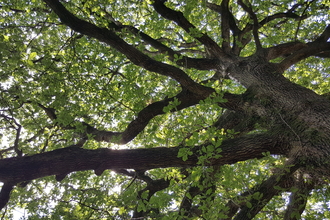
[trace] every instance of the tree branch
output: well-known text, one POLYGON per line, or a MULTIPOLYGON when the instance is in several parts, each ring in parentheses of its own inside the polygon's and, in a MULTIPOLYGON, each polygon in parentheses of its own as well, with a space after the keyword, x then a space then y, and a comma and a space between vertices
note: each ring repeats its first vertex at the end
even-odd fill
POLYGON ((237 0, 238 4, 250 15, 253 21, 253 34, 257 50, 257 51, 261 49, 262 47, 259 37, 258 31, 259 27, 259 23, 256 15, 253 11, 251 5, 249 6, 245 4, 242 0, 237 0))
POLYGON ((231 12, 230 14, 228 3, 229 5, 229 0, 223 0, 220 7, 222 12, 221 19, 221 26, 222 44, 222 48, 228 53, 229 53, 231 49, 230 46, 230 21, 229 23, 231 12))
POLYGON ((308 46, 304 43, 298 42, 288 42, 290 43, 286 43, 278 45, 273 47, 267 48, 265 50, 266 56, 266 60, 269 61, 276 58, 284 56, 287 56, 294 53, 299 50, 308 46))
MULTIPOLYGON (((149 181, 147 181, 147 186, 143 189, 138 192, 138 199, 142 200, 142 202, 144 202, 149 203, 150 199, 156 192, 166 189, 170 184, 170 180, 160 179, 154 180, 147 176, 144 176, 149 178, 149 181), (146 199, 143 199, 142 197, 142 193, 148 191, 148 195, 146 199)), ((142 211, 138 211, 136 206, 136 208, 133 214, 133 219, 138 219, 145 216, 151 210, 142 211)))
MULTIPOLYGON (((198 158, 201 154, 203 145, 190 148, 193 154, 184 161, 178 157, 178 153, 181 147, 163 148, 163 147, 147 149, 112 150, 103 148, 94 150, 90 150, 76 147, 70 147, 30 156, 10 158, 0 160, 0 181, 5 182, 18 183, 52 175, 56 175, 64 178, 68 174, 75 171, 94 170, 96 174, 100 174, 107 169, 124 169, 147 170, 156 168, 175 167, 182 167, 197 166, 198 158)), ((279 141, 278 138, 267 134, 254 134, 233 139, 223 140, 221 147, 221 157, 217 159, 214 158, 209 160, 210 165, 215 165, 232 164, 237 162, 255 158, 262 158, 264 152, 269 152, 272 154, 286 154, 289 147, 288 143, 279 141)))
POLYGON ((165 18, 173 21, 176 23, 189 34, 204 45, 211 54, 219 59, 229 59, 229 56, 221 49, 217 43, 213 41, 210 37, 203 33, 200 33, 200 37, 199 34, 192 34, 192 31, 197 30, 197 28, 187 20, 184 16, 182 12, 176 11, 169 8, 164 5, 164 1, 160 0, 155 0, 153 4, 154 9, 161 15, 165 18))
POLYGON ((199 203, 200 207, 208 207, 210 202, 214 200, 214 195, 216 188, 215 182, 216 184, 215 176, 219 171, 220 166, 213 166, 208 168, 205 172, 203 172, 200 178, 198 183, 192 182, 192 184, 188 189, 180 204, 179 211, 180 215, 186 217, 191 218, 201 213, 201 210, 197 211, 193 205, 194 198, 198 195, 202 196, 201 197, 199 203))
POLYGON ((131 122, 123 132, 119 132, 101 131, 97 129, 90 126, 87 129, 87 133, 93 136, 94 140, 98 141, 102 141, 115 143, 120 144, 126 144, 137 136, 148 124, 155 116, 160 115, 165 113, 163 109, 176 99, 181 103, 172 111, 178 111, 191 106, 198 104, 200 100, 203 100, 204 98, 188 91, 181 91, 177 96, 170 98, 165 99, 161 101, 155 102, 149 105, 139 112, 136 119, 131 122))
MULTIPOLYGON (((158 115, 166 113, 162 110, 167 106, 176 99, 181 103, 171 112, 178 111, 191 106, 198 104, 205 97, 200 97, 188 91, 183 91, 177 95, 177 96, 160 101, 152 103, 142 110, 138 114, 136 119, 131 122, 123 132, 102 131, 95 128, 87 124, 87 134, 91 134, 94 140, 114 143, 121 144, 125 144, 129 142, 135 138, 148 124, 151 119, 158 115)), ((223 97, 228 102, 220 103, 219 104, 220 107, 232 109, 237 109, 239 101, 241 101, 241 97, 242 96, 228 93, 225 93, 223 97)))
POLYGON ((246 199, 245 198, 250 195, 251 195, 252 191, 250 190, 248 190, 238 196, 236 199, 237 201, 233 202, 235 201, 232 199, 227 202, 226 206, 228 209, 224 214, 228 217, 222 220, 232 220, 233 217, 237 212, 241 206, 245 205, 246 201, 246 199))
POLYGON ((201 70, 206 70, 215 69, 217 63, 215 59, 199 58, 193 58, 181 55, 181 51, 175 51, 172 49, 166 46, 160 42, 132 26, 125 25, 121 28, 125 28, 131 31, 134 35, 139 36, 147 43, 152 46, 156 49, 162 54, 166 54, 169 58, 170 60, 183 67, 188 68, 193 68, 201 70))
POLYGON ((19 143, 21 132, 22 127, 17 121, 14 117, 11 117, 4 114, 0 114, 0 117, 4 118, 11 126, 12 129, 13 127, 16 131, 15 139, 14 144, 15 145, 11 148, 14 149, 15 153, 20 157, 22 156, 22 152, 19 147, 19 143))
POLYGON ((262 26, 263 26, 268 23, 276 19, 281 18, 292 18, 296 20, 302 20, 307 18, 307 16, 300 16, 291 12, 287 11, 289 12, 283 13, 277 13, 273 15, 269 16, 268 16, 261 21, 260 21, 259 25, 262 26))
MULTIPOLYGON (((223 0, 222 5, 226 3, 227 5, 225 8, 216 4, 207 2, 206 4, 208 8, 212 10, 221 14, 222 23, 221 28, 223 29, 221 34, 225 33, 225 26, 229 27, 227 26, 229 25, 222 25, 228 22, 229 24, 230 30, 232 31, 233 35, 233 45, 231 51, 232 54, 239 55, 240 52, 249 41, 250 43, 251 37, 246 33, 250 31, 249 29, 245 28, 245 30, 243 31, 239 29, 236 23, 236 20, 232 13, 229 9, 228 4, 229 3, 224 1, 223 0), (227 12, 223 12, 224 9, 227 12)), ((226 42, 223 42, 222 48, 226 47, 227 46, 223 44, 226 42)), ((226 39, 224 35, 222 39, 226 39)), ((229 43, 229 37, 226 37, 227 38, 229 43)), ((227 36, 229 33, 227 29, 227 31, 227 36)))
POLYGON ((222 15, 223 16, 225 16, 223 11, 224 9, 227 10, 227 13, 224 13, 229 17, 225 18, 228 19, 229 27, 231 31, 232 31, 234 36, 237 36, 240 31, 241 33, 241 31, 238 27, 236 23, 235 17, 233 15, 230 11, 228 5, 229 2, 226 2, 226 7, 224 8, 216 4, 208 2, 206 2, 206 6, 212 10, 222 15))
POLYGON ((141 67, 147 70, 158 73, 162 75, 168 76, 174 79, 179 82, 182 86, 195 93, 202 94, 209 93, 211 89, 203 86, 193 81, 185 72, 180 69, 170 65, 160 62, 156 61, 152 59, 148 56, 144 54, 133 46, 127 43, 112 31, 108 29, 104 28, 100 28, 93 24, 78 18, 70 12, 57 0, 44 0, 52 9, 58 16, 63 23, 79 33, 95 38, 111 46, 126 56, 130 61, 136 65, 141 67))
MULTIPOLYGON (((262 182, 261 184, 257 186, 253 189, 249 189, 239 195, 234 199, 229 200, 226 206, 228 209, 227 213, 226 211, 225 214, 228 217, 222 220, 231 220, 240 208, 246 205, 247 201, 249 201, 252 195, 260 189, 260 185, 264 184, 262 182)), ((278 187, 281 188, 286 191, 290 191, 292 186, 295 184, 294 177, 292 174, 290 177, 279 183, 278 187)))
POLYGON ((293 64, 298 63, 298 62, 311 56, 313 56, 319 54, 323 52, 326 52, 330 50, 330 44, 329 42, 325 42, 315 41, 307 44, 307 47, 303 47, 303 48, 297 51, 283 60, 279 65, 280 69, 283 71, 287 69, 293 65, 293 64))
POLYGON ((195 197, 200 194, 201 194, 201 191, 199 187, 197 186, 190 186, 187 190, 185 195, 182 200, 179 208, 179 212, 181 216, 188 217, 194 217, 190 215, 189 215, 192 208, 193 202, 194 197, 195 197))
POLYGON ((147 44, 148 44, 158 50, 158 52, 156 53, 167 55, 171 61, 175 62, 177 64, 186 68, 194 68, 202 70, 206 70, 215 69, 216 64, 215 60, 209 59, 204 58, 204 59, 193 58, 181 55, 182 52, 186 52, 183 50, 179 51, 175 51, 169 47, 161 43, 161 41, 153 38, 148 35, 135 27, 130 25, 124 25, 121 23, 115 20, 110 13, 105 10, 103 10, 112 22, 109 28, 111 28, 113 31, 120 32, 124 29, 128 30, 136 36, 141 37, 142 40, 147 44), (177 55, 176 57, 174 56, 177 55), (180 57, 179 59, 177 58, 180 57))
POLYGON ((298 51, 297 51, 293 53, 285 59, 279 64, 280 67, 283 71, 287 69, 294 64, 298 62, 311 56, 321 56, 328 57, 330 52, 330 42, 327 42, 330 37, 330 25, 328 25, 320 36, 314 41, 305 45, 308 45, 299 49, 299 45, 298 47, 298 51))
MULTIPOLYGON (((159 115, 165 114, 163 109, 175 100, 178 100, 180 104, 170 111, 173 112, 178 111, 197 104, 205 98, 184 90, 174 97, 165 99, 151 104, 146 107, 140 111, 135 119, 131 122, 123 132, 119 132, 99 130, 91 125, 83 122, 82 123, 85 127, 85 135, 82 137, 85 142, 86 134, 92 136, 90 137, 99 142, 106 142, 120 144, 125 144, 129 142, 135 138, 148 124, 153 118, 159 115)), ((239 102, 241 101, 241 97, 242 96, 228 93, 224 94, 223 98, 228 101, 218 104, 224 108, 235 109, 239 108, 239 102)), ((57 117, 55 113, 56 110, 52 108, 48 108, 38 103, 38 106, 42 107, 45 111, 48 117, 52 120, 57 117), (52 113, 50 115, 49 111, 52 113)), ((75 129, 75 126, 64 126, 63 129, 75 129)), ((82 147, 82 144, 77 144, 82 147)))
POLYGON ((253 198, 249 201, 249 205, 245 205, 241 207, 239 213, 235 216, 234 220, 249 220, 254 218, 259 212, 274 196, 278 194, 282 191, 280 185, 288 179, 300 166, 294 164, 294 160, 289 160, 286 164, 284 168, 280 170, 268 179, 261 184, 252 194, 258 192, 261 198, 253 198))
POLYGON ((325 28, 324 32, 320 35, 321 36, 317 38, 316 41, 323 42, 327 42, 330 37, 330 24, 325 28))
POLYGON ((290 196, 290 200, 284 215, 284 220, 297 220, 301 219, 301 215, 302 213, 305 209, 307 202, 307 200, 311 191, 314 187, 314 184, 312 180, 309 184, 304 182, 303 173, 299 173, 296 182, 295 187, 295 191, 292 192, 290 196))
POLYGON ((5 184, 3 185, 0 193, 0 210, 4 207, 5 207, 9 200, 11 191, 13 190, 14 184, 7 183, 3 183, 5 184))
MULTIPOLYGON (((251 38, 252 37, 248 35, 248 32, 253 31, 255 31, 257 27, 259 28, 276 19, 283 18, 292 18, 296 20, 300 20, 305 19, 308 17, 306 16, 300 16, 292 12, 295 10, 293 9, 297 6, 294 6, 285 13, 278 13, 266 17, 262 20, 256 26, 256 22, 255 18, 253 24, 247 24, 243 30, 239 32, 237 39, 237 42, 240 42, 241 45, 233 45, 233 53, 237 55, 239 55, 240 52, 245 45, 250 42, 251 38)), ((255 32, 253 36, 256 36, 255 32)))

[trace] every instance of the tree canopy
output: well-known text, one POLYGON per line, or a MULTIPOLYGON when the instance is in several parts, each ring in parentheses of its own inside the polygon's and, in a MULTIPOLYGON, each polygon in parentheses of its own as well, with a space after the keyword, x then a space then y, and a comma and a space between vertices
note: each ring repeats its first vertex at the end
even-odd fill
POLYGON ((329 205, 330 195, 329 179, 330 175, 330 3, 326 0, 280 0, 276 1, 246 0, 195 0, 125 0, 90 0, 78 1, 41 0, 25 1, 3 0, 0 4, 0 72, 0 180, 2 184, 0 195, 1 219, 12 219, 21 211, 21 219, 299 219, 330 219, 329 205))

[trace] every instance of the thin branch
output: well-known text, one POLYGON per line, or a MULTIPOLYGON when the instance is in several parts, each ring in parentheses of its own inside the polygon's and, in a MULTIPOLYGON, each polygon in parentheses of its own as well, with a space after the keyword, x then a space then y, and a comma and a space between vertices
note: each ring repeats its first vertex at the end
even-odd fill
MULTIPOLYGON (((124 25, 120 22, 115 20, 110 13, 105 10, 103 10, 106 14, 106 15, 112 22, 110 25, 112 30, 116 32, 119 32, 123 30, 128 30, 136 36, 140 37, 146 44, 150 45, 154 48, 158 50, 157 53, 167 55, 171 61, 176 62, 176 64, 183 66, 186 68, 194 68, 202 66, 201 70, 207 69, 207 70, 211 69, 215 69, 215 62, 210 61, 206 63, 204 59, 197 59, 181 55, 182 52, 186 52, 183 50, 179 51, 175 51, 169 47, 161 43, 161 41, 155 39, 140 30, 133 26, 129 25, 124 25)), ((152 52, 148 53, 152 54, 152 52)))
POLYGON ((17 155, 20 157, 22 156, 22 152, 19 148, 19 143, 21 130, 22 126, 19 124, 17 124, 18 128, 16 130, 16 135, 14 143, 14 149, 17 155))
MULTIPOLYGON (((123 132, 117 132, 111 131, 99 130, 91 125, 84 122, 81 122, 85 128, 85 133, 83 136, 84 139, 87 135, 91 135, 91 138, 99 142, 104 142, 120 144, 125 144, 129 142, 135 138, 138 134, 144 130, 144 129, 153 118, 159 115, 165 114, 163 109, 176 99, 180 104, 173 109, 172 112, 178 111, 197 104, 205 98, 194 94, 189 91, 182 91, 177 95, 171 98, 167 98, 163 100, 155 102, 147 106, 138 113, 136 118, 129 124, 123 132)), ((227 108, 234 109, 238 108, 238 104, 241 99, 240 95, 225 93, 223 97, 227 100, 227 102, 219 103, 222 107, 227 108)), ((57 118, 55 109, 43 106, 39 103, 37 103, 46 113, 50 119, 57 118)), ((75 129, 76 127, 70 125, 68 126, 63 126, 62 129, 75 129)), ((27 103, 31 103, 29 100, 27 103)))
MULTIPOLYGON (((33 8, 29 9, 29 11, 38 12, 50 13, 50 11, 46 9, 42 8, 33 8)), ((9 8, 10 11, 17 13, 27 13, 27 10, 18 9, 14 8, 9 8)), ((1 5, 0 8, 1 9, 5 7, 1 5)), ((4 8, 8 10, 6 7, 4 8)))
POLYGON ((253 34, 256 45, 257 51, 263 48, 262 47, 259 37, 258 31, 259 27, 259 23, 256 15, 253 11, 252 7, 250 4, 249 6, 245 4, 242 0, 237 0, 238 4, 250 15, 253 21, 253 34))
MULTIPOLYGON (((12 127, 16 130, 16 134, 13 148, 16 154, 20 157, 22 156, 22 152, 19 148, 19 143, 20 137, 22 126, 17 122, 15 118, 11 117, 8 116, 4 114, 0 114, 0 117, 4 118, 8 123, 12 125, 12 127)), ((12 113, 11 110, 10 112, 12 113)))
POLYGON ((173 21, 176 23, 189 34, 204 45, 212 54, 213 56, 218 58, 221 59, 229 59, 229 57, 219 46, 216 42, 212 40, 209 36, 205 34, 200 32, 196 27, 185 18, 182 12, 176 11, 169 8, 164 5, 164 1, 160 0, 155 0, 153 4, 154 9, 161 15, 165 18, 173 21), (195 30, 201 34, 192 34, 192 31, 196 31, 195 30))
POLYGON ((238 196, 235 200, 235 201, 232 199, 228 201, 226 205, 227 209, 224 213, 224 214, 228 217, 221 220, 232 220, 233 216, 236 214, 240 207, 246 204, 246 197, 252 194, 252 190, 248 190, 238 196))
MULTIPOLYGON (((239 211, 240 207, 244 207, 251 196, 252 195, 259 190, 260 190, 260 185, 264 183, 261 183, 261 184, 257 186, 252 189, 249 189, 237 196, 236 198, 229 200, 227 204, 226 205, 228 211, 225 211, 224 213, 228 217, 222 220, 231 220, 235 214, 239 211)), ((292 174, 290 177, 279 183, 278 187, 284 190, 285 191, 290 192, 291 188, 295 183, 294 177, 292 174)))
MULTIPOLYGON (((237 42, 240 42, 240 45, 234 45, 233 48, 233 53, 237 55, 239 55, 240 52, 244 46, 250 42, 251 38, 251 36, 247 33, 257 28, 257 26, 255 20, 254 20, 253 24, 247 24, 243 30, 239 32, 238 36, 237 37, 237 42)), ((258 23, 258 29, 263 26, 272 21, 276 19, 284 18, 288 18, 294 19, 299 21, 305 19, 309 16, 303 15, 305 16, 300 16, 294 13, 293 12, 295 7, 297 7, 298 6, 294 6, 286 12, 284 13, 278 13, 266 17, 258 23)), ((254 33, 254 36, 256 36, 256 33, 254 33)))
POLYGON ((155 102, 149 105, 139 112, 135 120, 132 121, 123 132, 100 131, 90 126, 87 127, 87 133, 92 135, 93 139, 97 141, 111 142, 119 144, 125 144, 129 142, 133 139, 148 125, 149 121, 158 115, 164 114, 163 109, 176 99, 181 103, 172 111, 178 111, 191 106, 198 104, 203 98, 196 95, 188 91, 183 91, 174 97, 165 99, 164 100, 155 102))
POLYGON ((14 147, 8 147, 8 148, 0 150, 0 157, 1 159, 5 156, 2 155, 4 154, 13 150, 14 150, 14 147))
MULTIPOLYGON (((39 103, 37 103, 39 107, 40 107, 44 110, 47 115, 51 120, 55 120, 57 119, 56 110, 54 108, 46 107, 39 103)), ((33 102, 28 102, 31 103, 33 102)))
MULTIPOLYGON (((298 20, 298 24, 296 30, 294 40, 297 41, 298 39, 298 33, 300 28, 301 22, 303 20, 300 20, 302 19, 298 20)), ((312 2, 307 2, 305 7, 302 13, 302 16, 300 17, 303 17, 306 11, 309 7, 315 0, 310 1, 312 2)))
POLYGON ((199 187, 197 186, 190 186, 187 190, 184 197, 183 198, 180 205, 179 210, 180 216, 187 217, 185 218, 189 218, 194 217, 190 215, 190 211, 192 208, 193 204, 193 200, 196 196, 201 194, 201 191, 199 187))
POLYGON ((156 53, 158 53, 167 55, 171 61, 175 62, 177 64, 186 68, 193 68, 197 69, 206 70, 215 69, 216 67, 216 63, 214 60, 210 59, 203 59, 193 58, 181 55, 182 52, 192 52, 194 53, 199 52, 201 55, 201 51, 194 50, 190 49, 191 50, 185 49, 186 50, 175 51, 158 41, 146 34, 136 28, 132 26, 125 25, 121 28, 125 28, 131 31, 134 35, 139 36, 147 43, 159 51, 156 53))
POLYGON ((304 16, 300 16, 294 13, 290 12, 285 12, 287 13, 277 13, 273 15, 269 16, 268 16, 262 20, 260 21, 259 26, 263 26, 268 23, 276 19, 283 18, 290 18, 300 21, 298 20, 303 20, 307 18, 307 17, 305 14, 304 16))

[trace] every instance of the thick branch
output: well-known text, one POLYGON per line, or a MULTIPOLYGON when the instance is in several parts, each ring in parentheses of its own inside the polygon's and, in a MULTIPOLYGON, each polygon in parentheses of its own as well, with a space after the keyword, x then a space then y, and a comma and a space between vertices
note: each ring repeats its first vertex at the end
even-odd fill
POLYGON ((87 129, 87 133, 92 134, 94 139, 98 141, 113 142, 120 144, 125 144, 133 139, 147 126, 151 119, 158 115, 164 114, 163 109, 176 99, 181 103, 172 111, 176 111, 198 104, 201 99, 202 101, 205 97, 198 96, 188 91, 183 91, 177 95, 177 96, 160 101, 152 103, 139 112, 136 119, 131 122, 123 132, 118 132, 100 131, 96 129, 91 127, 87 129))
POLYGON ((210 205, 209 203, 214 200, 214 198, 216 187, 215 183, 217 182, 216 179, 215 174, 219 172, 219 166, 214 166, 209 168, 212 170, 208 171, 206 170, 201 176, 197 185, 194 181, 192 184, 186 192, 186 194, 182 200, 180 206, 179 211, 180 215, 185 217, 187 218, 191 218, 195 215, 199 216, 200 215, 202 211, 197 212, 198 208, 194 207, 193 204, 194 200, 197 195, 201 195, 199 202, 198 206, 199 205, 202 207, 206 207, 210 205))
MULTIPOLYGON (((123 132, 101 131, 97 129, 90 126, 87 127, 87 133, 93 135, 94 140, 99 141, 110 142, 120 144, 125 144, 133 139, 147 126, 151 119, 159 115, 166 113, 163 111, 164 107, 168 106, 170 102, 174 101, 176 98, 180 103, 173 111, 178 111, 183 109, 197 104, 205 98, 197 96, 189 91, 183 91, 177 95, 177 96, 153 103, 148 106, 140 111, 136 119, 131 122, 123 132)), ((225 93, 223 97, 228 101, 224 103, 218 103, 221 107, 233 109, 238 108, 238 102, 241 100, 240 95, 225 93)))
POLYGON ((235 216, 234 220, 246 220, 253 219, 258 212, 276 195, 280 193, 282 191, 280 187, 279 186, 296 171, 299 167, 299 166, 290 163, 294 162, 293 161, 287 163, 288 167, 284 168, 280 172, 276 173, 268 179, 261 184, 255 192, 259 192, 260 198, 253 198, 249 201, 250 205, 244 205, 241 209, 239 213, 235 216))
MULTIPOLYGON (((85 133, 91 135, 93 139, 100 142, 106 142, 120 144, 125 144, 129 142, 135 138, 148 124, 152 119, 158 115, 166 114, 163 109, 176 99, 178 100, 180 104, 170 111, 173 112, 178 111, 191 106, 198 104, 204 97, 199 96, 188 91, 183 91, 174 97, 165 99, 161 101, 155 102, 149 105, 140 111, 135 119, 131 122, 123 132, 118 132, 99 130, 91 125, 83 122, 83 124, 86 128, 85 133)), ((235 109, 239 109, 239 102, 241 101, 241 97, 242 96, 228 93, 225 93, 223 97, 228 102, 220 103, 218 104, 224 108, 235 109)), ((48 116, 52 120, 57 117, 55 113, 55 109, 48 108, 38 103, 39 106, 42 106, 48 116), (49 114, 49 109, 51 109, 52 115, 49 114)), ((75 129, 75 127, 71 126, 64 126, 63 129, 75 129)))
POLYGON ((330 37, 330 25, 328 25, 324 31, 316 41, 325 42, 327 42, 330 37))
POLYGON ((301 215, 305 209, 309 195, 314 186, 313 182, 307 183, 304 182, 303 174, 301 173, 300 173, 294 189, 296 190, 292 192, 290 196, 290 201, 288 205, 284 216, 284 220, 297 220, 301 219, 301 215))
MULTIPOLYGON (((96 174, 100 174, 107 169, 127 169, 144 170, 167 167, 181 167, 196 166, 201 151, 202 145, 191 149, 194 153, 185 161, 177 157, 180 147, 166 148, 139 149, 121 150, 102 149, 90 150, 74 147, 70 147, 30 156, 11 158, 0 160, 0 182, 6 182, 17 183, 52 175, 56 175, 61 179, 71 172, 87 170, 94 170, 96 174)), ((215 165, 232 164, 239 161, 243 161, 254 158, 262 158, 264 152, 269 152, 272 154, 284 154, 288 153, 284 149, 289 149, 287 143, 280 142, 274 137, 264 134, 250 135, 228 140, 224 140, 221 146, 222 150, 220 159, 210 159, 210 164, 215 165)))
MULTIPOLYGON (((226 10, 228 10, 225 14, 229 16, 225 19, 228 19, 229 26, 231 31, 232 31, 234 36, 238 36, 236 35, 241 31, 238 27, 236 23, 235 17, 233 15, 229 10, 228 4, 228 1, 227 3, 226 10)), ((213 3, 207 2, 206 1, 206 6, 212 10, 218 13, 223 15, 224 16, 223 8, 219 5, 213 3)))
POLYGON ((4 185, 2 187, 0 194, 0 210, 4 207, 5 207, 9 200, 10 196, 10 194, 14 186, 13 184, 8 183, 4 183, 4 185))
MULTIPOLYGON (((260 191, 260 186, 265 183, 261 183, 261 184, 257 186, 253 189, 249 189, 246 191, 242 193, 235 198, 231 200, 230 199, 226 205, 229 211, 225 212, 227 218, 223 219, 224 220, 231 220, 236 213, 237 213, 240 208, 241 207, 245 206, 250 197, 254 194, 252 193, 258 192, 259 189, 260 191)), ((295 178, 292 174, 290 177, 279 183, 278 187, 284 189, 282 190, 290 191, 292 186, 295 184, 295 178)))
POLYGON ((288 42, 290 43, 286 43, 282 44, 272 47, 265 49, 266 51, 266 60, 269 61, 276 58, 283 56, 287 56, 303 48, 307 47, 307 45, 303 43, 299 42, 288 42))
POLYGON ((231 12, 230 14, 228 3, 229 5, 229 0, 224 0, 223 2, 222 0, 221 7, 220 5, 222 11, 221 22, 221 27, 222 41, 223 39, 222 45, 223 49, 227 52, 231 51, 230 50, 230 26, 229 22, 230 16, 231 12))
POLYGON ((306 45, 308 46, 301 49, 289 56, 280 63, 279 66, 283 71, 287 69, 293 65, 293 64, 298 63, 298 62, 311 56, 313 56, 319 54, 323 52, 326 52, 330 50, 330 43, 328 42, 322 42, 316 41, 306 45))
MULTIPOLYGON (((147 177, 151 180, 147 182, 147 186, 142 190, 141 189, 138 193, 138 199, 140 199, 147 204, 149 203, 151 197, 157 192, 165 189, 169 187, 170 183, 170 180, 162 179, 160 179, 154 180, 149 177, 147 177), (147 191, 148 195, 146 199, 143 199, 142 197, 142 193, 147 191)), ((133 218, 131 219, 139 219, 144 217, 152 210, 142 211, 138 211, 136 206, 136 208, 133 214, 133 218)), ((159 212, 159 210, 156 211, 159 212)))

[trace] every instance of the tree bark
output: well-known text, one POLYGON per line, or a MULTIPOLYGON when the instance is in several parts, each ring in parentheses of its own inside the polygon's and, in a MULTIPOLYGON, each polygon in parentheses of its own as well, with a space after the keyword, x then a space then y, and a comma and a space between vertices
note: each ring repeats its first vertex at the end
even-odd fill
MULTIPOLYGON (((163 147, 148 149, 113 150, 104 148, 93 150, 84 149, 75 147, 69 147, 35 155, 4 159, 0 160, 0 182, 9 182, 14 184, 39 178, 52 175, 56 175, 58 180, 62 179, 71 172, 87 170, 94 170, 98 176, 106 169, 126 169, 145 170, 157 168, 172 167, 185 167, 196 166, 198 161, 198 156, 202 155, 201 150, 202 146, 191 147, 193 154, 184 161, 178 157, 179 147, 165 148, 163 147)), ((221 148, 222 150, 220 159, 210 159, 210 165, 217 165, 230 164, 250 159, 263 157, 263 152, 269 152, 272 154, 285 154, 288 143, 281 141, 280 143, 276 138, 263 134, 261 135, 251 135, 223 141, 221 148)))

